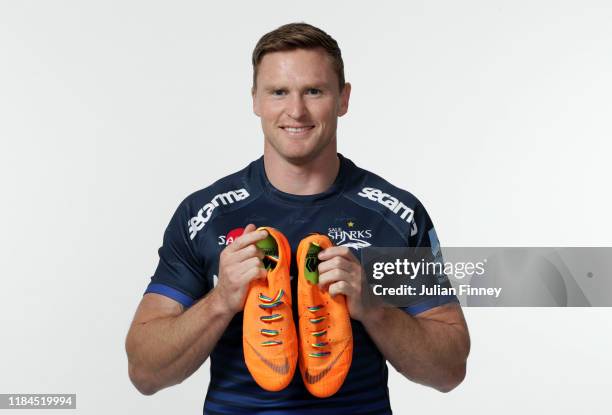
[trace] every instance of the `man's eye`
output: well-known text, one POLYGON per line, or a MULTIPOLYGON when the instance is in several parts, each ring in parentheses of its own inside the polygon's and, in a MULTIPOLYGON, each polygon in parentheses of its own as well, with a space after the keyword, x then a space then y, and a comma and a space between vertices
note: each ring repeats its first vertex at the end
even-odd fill
POLYGON ((319 95, 321 92, 321 90, 316 88, 309 88, 307 91, 308 95, 319 95))
POLYGON ((273 95, 278 96, 282 96, 286 94, 286 91, 281 89, 278 89, 273 91, 273 95))

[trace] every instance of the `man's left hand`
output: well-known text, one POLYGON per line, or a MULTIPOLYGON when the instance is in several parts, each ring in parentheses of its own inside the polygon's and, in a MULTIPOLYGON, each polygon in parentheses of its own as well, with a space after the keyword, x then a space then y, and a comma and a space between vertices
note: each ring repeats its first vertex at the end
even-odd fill
POLYGON ((363 273, 363 269, 359 261, 353 254, 349 248, 342 246, 333 246, 320 252, 317 256, 321 262, 318 267, 319 275, 319 287, 323 289, 327 288, 331 296, 342 294, 346 296, 348 308, 351 318, 361 321, 366 314, 368 307, 364 300, 363 273))

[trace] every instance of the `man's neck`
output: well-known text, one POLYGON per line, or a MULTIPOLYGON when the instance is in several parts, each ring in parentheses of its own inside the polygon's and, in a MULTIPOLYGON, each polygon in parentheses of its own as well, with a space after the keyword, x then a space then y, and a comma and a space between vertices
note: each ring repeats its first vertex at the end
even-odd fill
POLYGON ((302 164, 294 164, 283 158, 277 153, 273 151, 264 151, 264 166, 266 175, 271 184, 277 189, 290 194, 299 195, 308 195, 321 193, 327 190, 334 182, 339 172, 340 162, 334 147, 333 151, 324 151, 312 160, 302 164))

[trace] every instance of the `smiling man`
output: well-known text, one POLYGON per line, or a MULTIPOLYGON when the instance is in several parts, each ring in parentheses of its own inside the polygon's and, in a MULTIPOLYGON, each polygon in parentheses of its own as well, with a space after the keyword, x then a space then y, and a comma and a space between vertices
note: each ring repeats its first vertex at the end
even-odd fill
MULTIPOLYGON (((198 369, 207 358, 211 358, 211 377, 203 411, 208 414, 391 414, 387 361, 406 378, 445 392, 457 386, 464 378, 469 346, 467 326, 455 296, 430 296, 406 308, 383 307, 363 302, 363 269, 358 259, 358 250, 367 246, 426 247, 438 243, 432 223, 423 206, 412 194, 361 168, 337 152, 337 120, 348 111, 351 86, 345 82, 342 57, 336 41, 320 29, 301 23, 283 26, 261 37, 253 53, 253 110, 261 120, 264 139, 264 155, 241 170, 187 197, 179 206, 165 232, 159 263, 136 313, 126 340, 130 378, 139 391, 147 395, 183 381, 198 369), (352 323, 353 360, 342 387, 332 397, 318 398, 308 393, 298 371, 287 387, 274 393, 260 388, 245 366, 242 344, 243 310, 250 282, 267 277, 262 265, 263 253, 254 246, 268 235, 254 226, 271 226, 283 232, 289 242, 293 259, 300 239, 313 232, 327 235, 337 244, 319 253, 319 284, 332 295, 344 295, 352 323), (394 200, 401 209, 390 208, 386 200, 394 200)), ((299 275, 292 259, 290 276, 299 275)), ((296 291, 297 280, 291 277, 291 290, 296 291)))

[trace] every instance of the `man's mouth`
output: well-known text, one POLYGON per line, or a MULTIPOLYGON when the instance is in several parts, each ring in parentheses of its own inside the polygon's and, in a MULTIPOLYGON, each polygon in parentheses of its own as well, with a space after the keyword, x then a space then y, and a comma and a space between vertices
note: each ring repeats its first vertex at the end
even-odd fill
POLYGON ((309 126, 282 126, 281 128, 288 133, 292 135, 300 135, 305 133, 309 131, 315 127, 311 125, 309 126))

